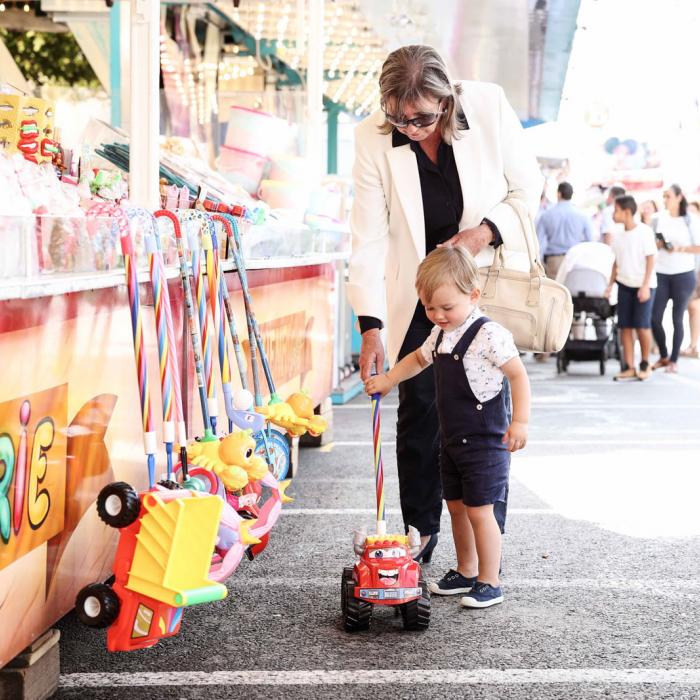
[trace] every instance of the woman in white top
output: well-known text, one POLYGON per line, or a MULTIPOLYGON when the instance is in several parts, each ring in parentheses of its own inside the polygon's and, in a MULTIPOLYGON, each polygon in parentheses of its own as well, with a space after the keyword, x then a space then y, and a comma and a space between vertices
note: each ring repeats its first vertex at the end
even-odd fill
POLYGON ((687 305, 696 283, 695 258, 694 253, 685 251, 700 241, 700 232, 695 230, 695 223, 688 214, 688 203, 680 187, 674 184, 669 187, 663 195, 666 212, 660 212, 655 221, 654 229, 657 235, 657 246, 659 250, 656 265, 658 284, 652 314, 652 329, 655 340, 659 348, 660 358, 654 365, 653 369, 665 367, 667 372, 676 372, 678 359, 684 333, 683 320, 687 305), (669 301, 673 302, 673 339, 670 356, 667 349, 665 332, 663 326, 663 317, 669 301))

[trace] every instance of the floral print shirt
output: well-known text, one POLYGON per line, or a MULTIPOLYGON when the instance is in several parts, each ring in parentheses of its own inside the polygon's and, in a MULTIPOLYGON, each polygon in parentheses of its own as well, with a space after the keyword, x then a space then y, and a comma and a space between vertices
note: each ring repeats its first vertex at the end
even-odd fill
MULTIPOLYGON (((507 362, 518 355, 511 333, 498 323, 490 321, 481 327, 463 357, 464 368, 469 385, 476 398, 482 402, 492 399, 500 392, 503 384, 504 374, 500 368, 507 362)), ((451 331, 444 332, 441 344, 437 351, 440 355, 451 353, 463 335, 473 322, 485 315, 476 307, 462 325, 451 331)), ((420 349, 423 358, 430 365, 433 361, 432 353, 441 329, 436 325, 420 349)))

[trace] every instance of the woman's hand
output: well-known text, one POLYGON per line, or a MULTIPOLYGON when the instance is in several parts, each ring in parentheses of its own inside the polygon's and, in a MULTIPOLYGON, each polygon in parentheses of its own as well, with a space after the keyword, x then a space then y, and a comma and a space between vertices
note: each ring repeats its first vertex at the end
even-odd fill
POLYGON ((493 233, 487 224, 483 223, 478 226, 473 228, 462 230, 443 243, 438 245, 438 247, 452 247, 456 245, 460 245, 464 247, 474 256, 493 241, 493 233))
POLYGON ((637 297, 640 303, 644 303, 650 299, 651 295, 650 286, 646 285, 639 288, 637 293, 637 297))
POLYGON ((362 380, 367 381, 371 376, 375 367, 377 372, 383 371, 385 360, 385 351, 381 339, 379 329, 371 329, 366 331, 362 334, 362 338, 359 362, 362 380))
POLYGON ((384 396, 391 391, 393 385, 387 374, 381 374, 370 377, 365 383, 365 390, 368 395, 372 395, 378 393, 384 396))
POLYGON ((503 443, 507 445, 509 451, 514 452, 525 447, 528 435, 528 424, 517 421, 512 421, 502 440, 503 443))

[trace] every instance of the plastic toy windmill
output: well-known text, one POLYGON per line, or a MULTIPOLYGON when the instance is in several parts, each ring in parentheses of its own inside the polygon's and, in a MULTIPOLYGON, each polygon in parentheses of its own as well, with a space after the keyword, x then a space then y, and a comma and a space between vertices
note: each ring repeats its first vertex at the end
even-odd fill
MULTIPOLYGON (((187 237, 191 255, 192 271, 195 289, 196 304, 200 328, 204 374, 208 407, 209 422, 212 432, 216 435, 218 411, 218 405, 213 370, 213 355, 212 328, 208 311, 206 287, 202 271, 201 247, 198 234, 194 232, 187 237)), ((208 231, 209 223, 206 216, 201 212, 193 210, 176 210, 175 214, 181 223, 186 223, 192 221, 198 221, 204 232, 208 231)))
POLYGON ((122 252, 124 256, 125 269, 138 382, 144 439, 144 449, 147 456, 149 487, 153 487, 155 480, 156 433, 153 424, 153 414, 149 389, 146 357, 144 345, 142 316, 140 304, 137 265, 130 234, 129 221, 123 209, 115 204, 102 203, 91 206, 87 217, 110 216, 119 230, 122 252))
POLYGON ((409 526, 409 534, 387 534, 385 510, 383 467, 381 449, 380 394, 371 396, 371 407, 376 503, 376 534, 368 536, 364 531, 355 531, 353 539, 354 552, 359 557, 354 566, 344 568, 341 583, 341 607, 346 631, 357 631, 369 628, 374 605, 397 606, 402 616, 405 629, 414 630, 428 629, 430 618, 430 594, 423 578, 420 564, 413 559, 420 549, 420 532, 409 526))
POLYGON ((157 218, 167 218, 173 225, 175 233, 176 243, 187 318, 192 342, 195 369, 205 434, 201 440, 208 441, 216 440, 211 428, 204 374, 202 362, 202 344, 198 322, 198 317, 195 311, 189 277, 188 265, 185 253, 185 244, 178 217, 172 212, 165 210, 159 210, 153 215, 157 218))

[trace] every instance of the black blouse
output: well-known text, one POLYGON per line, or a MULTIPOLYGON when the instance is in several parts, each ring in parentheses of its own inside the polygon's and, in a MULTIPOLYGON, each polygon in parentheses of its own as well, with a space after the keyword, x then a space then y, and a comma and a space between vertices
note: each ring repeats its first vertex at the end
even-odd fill
MULTIPOLYGON (((464 205, 461 185, 452 146, 442 141, 438 148, 437 163, 433 163, 417 141, 413 141, 407 136, 395 129, 392 133, 392 147, 398 147, 409 144, 416 157, 420 182, 424 216, 425 240, 426 255, 436 248, 438 244, 447 240, 459 232, 459 223, 462 217, 464 205)), ((382 328, 383 324, 379 319, 369 316, 358 316, 361 333, 373 328, 382 328)), ((484 220, 494 232, 496 240, 492 244, 501 243, 497 228, 490 221, 484 220)), ((415 314, 428 323, 420 301, 415 314)))

